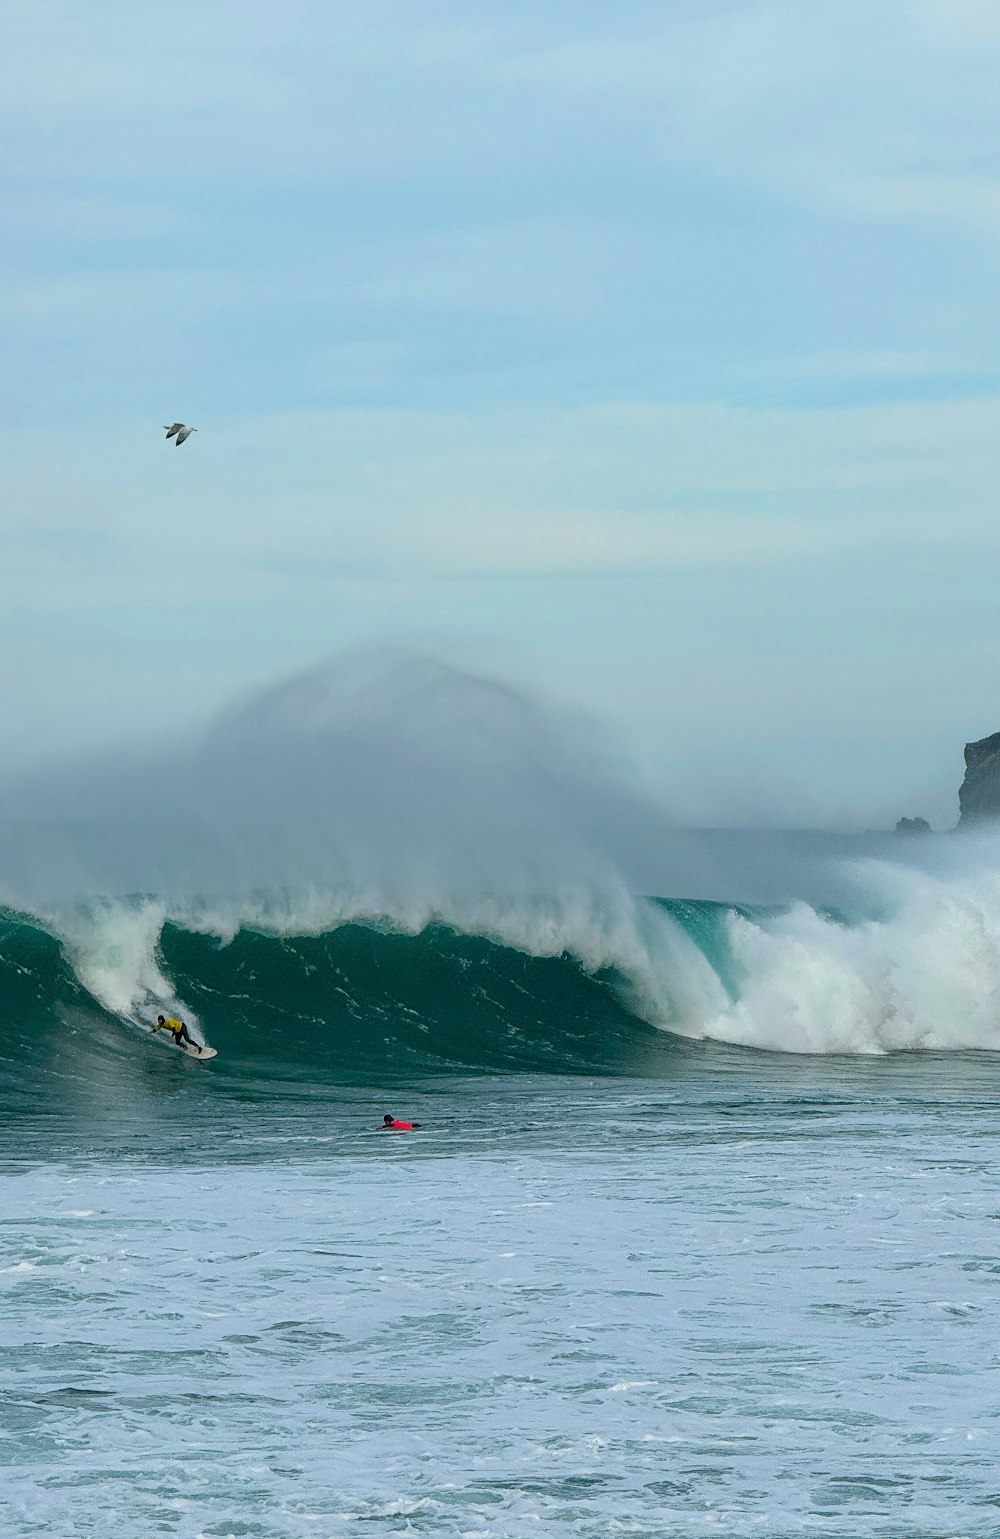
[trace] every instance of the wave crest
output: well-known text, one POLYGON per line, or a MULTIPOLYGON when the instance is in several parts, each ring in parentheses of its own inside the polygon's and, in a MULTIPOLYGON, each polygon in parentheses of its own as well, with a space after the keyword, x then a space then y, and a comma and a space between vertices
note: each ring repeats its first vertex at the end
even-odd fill
POLYGON ((982 872, 959 883, 871 863, 855 871, 857 887, 886 911, 848 921, 801 902, 774 911, 703 902, 632 899, 620 892, 479 905, 472 911, 373 912, 314 892, 303 908, 288 899, 247 908, 180 910, 149 900, 81 906, 46 930, 11 917, 4 924, 0 960, 8 995, 18 994, 21 1011, 57 1018, 67 1004, 118 1020, 176 1009, 201 1027, 230 1063, 349 1076, 394 1066, 637 1071, 679 1037, 798 1054, 884 1054, 903 1050, 1000 1049, 1000 877, 982 872))

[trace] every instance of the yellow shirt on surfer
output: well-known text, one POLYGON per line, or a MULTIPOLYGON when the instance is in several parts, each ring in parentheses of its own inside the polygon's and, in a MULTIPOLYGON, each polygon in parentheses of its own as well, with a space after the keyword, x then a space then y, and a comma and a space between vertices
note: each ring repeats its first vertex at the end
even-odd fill
POLYGON ((200 1054, 202 1050, 201 1045, 191 1037, 184 1022, 179 1018, 165 1018, 161 1013, 157 1018, 157 1025, 151 1029, 153 1035, 164 1029, 171 1031, 175 1045, 180 1047, 186 1042, 200 1054))

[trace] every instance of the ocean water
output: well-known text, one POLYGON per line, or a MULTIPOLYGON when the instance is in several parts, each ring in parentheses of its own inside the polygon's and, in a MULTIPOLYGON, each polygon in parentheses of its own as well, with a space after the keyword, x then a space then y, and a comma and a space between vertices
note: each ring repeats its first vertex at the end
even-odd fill
MULTIPOLYGON (((337 1537, 344 1534, 910 1536, 994 1535, 1000 1522, 1000 1113, 994 1053, 967 1044, 880 1050, 872 1034, 923 1030, 927 980, 887 979, 887 957, 912 955, 928 899, 922 885, 918 913, 850 924, 821 914, 682 903, 652 905, 656 957, 687 967, 678 989, 662 978, 658 1008, 700 1010, 699 1019, 654 1026, 648 969, 531 953, 441 926, 408 935, 361 923, 300 937, 244 929, 228 940, 148 921, 148 904, 103 905, 89 954, 22 915, 7 917, 0 944, 7 1022, 0 1078, 0 1394, 3 1532, 17 1535, 337 1537), (156 973, 221 1056, 201 1066, 142 1034, 94 992, 156 973), (746 1034, 761 965, 775 1009, 796 967, 804 1052, 761 1050, 717 1040, 746 1034), (845 1020, 843 944, 857 973, 882 977, 846 992, 859 1014, 845 1020), (376 1132, 384 1110, 421 1121, 420 1133, 376 1132), (825 1017, 832 1050, 817 1052, 814 1034, 825 1017), (108 914, 121 941, 114 975, 108 914), (138 962, 137 925, 154 950, 138 962)), ((991 944, 981 909, 973 964, 986 968, 991 944)), ((972 935, 973 882, 951 923, 972 935)))
POLYGON ((296 680, 226 717, 193 749, 39 775, 0 802, 0 1534, 58 1539, 339 1539, 343 1535, 658 1536, 968 1539, 1000 1532, 1000 1059, 1000 845, 992 833, 905 841, 879 836, 708 834, 672 829, 587 748, 553 735, 549 717, 500 689, 421 667, 359 686, 355 672, 296 680), (146 1030, 158 1011, 181 1014, 219 1057, 192 1063, 146 1030), (411 1135, 376 1131, 386 1110, 423 1124, 411 1135))

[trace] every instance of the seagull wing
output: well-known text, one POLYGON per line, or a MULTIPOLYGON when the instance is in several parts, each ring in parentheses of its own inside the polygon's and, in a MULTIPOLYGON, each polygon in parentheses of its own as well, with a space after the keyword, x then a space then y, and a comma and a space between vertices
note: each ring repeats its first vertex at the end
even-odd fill
POLYGON ((178 447, 188 438, 193 430, 192 427, 182 426, 176 434, 176 443, 178 447))
POLYGON ((165 425, 163 426, 168 438, 172 437, 184 425, 180 423, 175 423, 169 426, 165 425))

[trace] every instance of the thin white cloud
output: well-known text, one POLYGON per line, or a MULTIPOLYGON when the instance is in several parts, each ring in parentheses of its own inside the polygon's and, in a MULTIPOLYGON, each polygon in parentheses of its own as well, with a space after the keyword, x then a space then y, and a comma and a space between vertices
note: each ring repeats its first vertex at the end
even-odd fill
POLYGON ((202 423, 202 434, 179 452, 162 444, 157 424, 103 423, 100 433, 4 433, 0 441, 10 491, 0 523, 0 597, 6 606, 39 610, 62 604, 97 607, 146 601, 164 589, 191 601, 283 593, 331 581, 411 581, 747 569, 866 550, 997 548, 1000 538, 995 512, 1000 483, 1000 399, 952 406, 876 406, 831 412, 644 405, 505 414, 485 423, 471 416, 373 410, 202 423), (87 562, 80 531, 103 543, 100 560, 87 562))
POLYGON ((883 219, 912 218, 977 227, 994 236, 1000 232, 1000 176, 985 174, 976 176, 953 174, 852 175, 839 178, 836 183, 837 194, 844 205, 856 212, 883 219))
POLYGON ((453 3, 416 11, 402 0, 369 0, 330 7, 289 0, 280 13, 262 0, 220 0, 211 6, 178 0, 168 15, 150 0, 103 0, 98 8, 84 0, 12 0, 0 9, 0 118, 19 128, 7 165, 24 175, 61 174, 74 156, 79 177, 135 176, 176 184, 233 175, 289 180, 336 176, 381 166, 473 159, 484 136, 501 146, 510 133, 481 110, 474 79, 494 46, 490 25, 471 27, 464 9, 453 3))
MULTIPOLYGON (((0 14, 0 87, 6 109, 45 111, 51 125, 53 113, 64 122, 86 115, 107 118, 128 110, 147 116, 161 109, 194 110, 212 103, 221 108, 268 108, 284 100, 280 76, 266 64, 266 39, 274 36, 274 9, 250 0, 236 8, 224 4, 212 7, 176 0, 168 13, 144 0, 103 0, 98 8, 81 0, 7 0, 0 14)), ((164 162, 170 155, 170 143, 163 143, 164 162)))
POLYGON ((124 268, 118 271, 106 267, 93 271, 61 272, 57 274, 24 274, 9 278, 0 290, 0 318, 22 324, 38 321, 68 323, 77 330, 92 321, 122 318, 127 322, 135 311, 161 316, 172 326, 192 315, 248 303, 273 293, 273 287, 239 272, 124 268))
POLYGON ((628 281, 631 274, 648 263, 650 257, 637 240, 599 225, 540 219, 462 229, 387 246, 368 254, 366 274, 355 271, 353 281, 359 298, 365 303, 431 310, 474 311, 481 314, 526 315, 557 321, 587 317, 601 311, 610 293, 628 281))
POLYGON ((152 241, 167 236, 192 233, 195 224, 189 213, 163 202, 146 201, 121 194, 115 197, 52 192, 18 188, 9 190, 5 200, 5 213, 11 230, 21 239, 54 238, 63 242, 152 241))
POLYGON ((379 391, 388 388, 396 378, 406 359, 406 349, 395 343, 379 341, 358 341, 332 345, 319 349, 309 359, 309 369, 316 384, 320 389, 348 395, 361 391, 379 391))
POLYGON ((500 61, 509 80, 558 93, 584 110, 602 109, 635 143, 674 163, 769 191, 778 197, 873 217, 960 218, 994 226, 997 200, 995 84, 1000 60, 1000 31, 980 5, 913 4, 911 0, 850 0, 832 8, 822 0, 760 0, 737 7, 679 5, 672 14, 648 13, 641 26, 627 16, 600 36, 571 39, 500 61), (980 175, 969 176, 969 158, 980 161, 980 175))
POLYGON ((416 8, 396 0, 328 6, 289 2, 276 31, 274 6, 255 0, 206 6, 178 0, 168 22, 150 0, 9 0, 0 11, 0 108, 20 126, 7 162, 27 172, 62 171, 75 154, 81 177, 136 173, 170 182, 231 175, 313 181, 391 167, 476 167, 483 176, 503 175, 546 156, 571 166, 621 151, 640 162, 655 158, 789 199, 869 216, 983 219, 978 202, 995 202, 995 86, 1000 57, 996 7, 971 0, 746 0, 739 5, 678 0, 668 8, 627 3, 601 15, 553 4, 532 8, 487 3, 471 18, 458 0, 416 8))
POLYGON ((916 7, 917 14, 931 41, 939 47, 957 47, 964 52, 968 45, 1000 44, 1000 12, 993 0, 922 0, 916 7))

